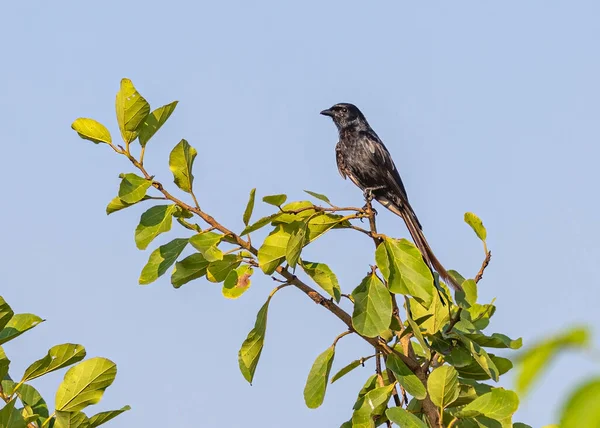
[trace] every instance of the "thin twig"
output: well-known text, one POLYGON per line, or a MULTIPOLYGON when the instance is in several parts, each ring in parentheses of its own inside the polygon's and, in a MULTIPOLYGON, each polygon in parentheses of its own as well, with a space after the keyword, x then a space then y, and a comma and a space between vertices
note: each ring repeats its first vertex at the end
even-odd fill
POLYGON ((353 333, 353 331, 349 330, 338 335, 335 339, 332 345, 334 347, 335 347, 337 343, 341 338, 345 336, 353 333))

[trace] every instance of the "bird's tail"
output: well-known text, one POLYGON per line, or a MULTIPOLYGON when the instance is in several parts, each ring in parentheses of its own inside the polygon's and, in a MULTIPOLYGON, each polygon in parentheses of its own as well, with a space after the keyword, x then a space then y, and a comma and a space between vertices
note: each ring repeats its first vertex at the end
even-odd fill
POLYGON ((424 260, 429 267, 437 272, 443 280, 455 290, 459 291, 463 290, 461 286, 446 270, 440 262, 435 256, 422 231, 421 225, 412 208, 407 203, 399 204, 394 203, 385 198, 376 199, 386 208, 403 219, 411 235, 416 246, 420 251, 424 260))

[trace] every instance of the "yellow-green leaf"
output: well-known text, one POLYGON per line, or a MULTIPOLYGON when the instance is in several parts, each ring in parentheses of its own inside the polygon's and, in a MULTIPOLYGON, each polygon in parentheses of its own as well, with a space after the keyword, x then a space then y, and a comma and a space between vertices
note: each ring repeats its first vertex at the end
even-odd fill
POLYGON ((596 378, 578 387, 576 391, 569 397, 563 408, 562 413, 560 427, 567 428, 600 427, 600 378, 596 378))
POLYGON ((287 199, 287 195, 283 194, 278 194, 274 195, 271 195, 263 197, 263 201, 271 205, 277 206, 281 206, 287 199))
POLYGON ((206 274, 209 263, 201 254, 197 253, 191 255, 176 263, 176 264, 171 277, 171 282, 174 287, 178 288, 185 284, 206 274))
POLYGON ((237 299, 246 291, 247 291, 251 284, 250 278, 253 273, 253 268, 248 265, 243 265, 238 268, 230 271, 224 282, 222 292, 223 296, 230 299, 237 299))
POLYGON ((238 356, 239 367, 245 379, 251 384, 253 379, 256 368, 258 364, 264 343, 267 322, 268 308, 270 300, 270 296, 257 314, 257 315, 254 327, 249 333, 247 337, 244 341, 239 351, 238 356))
POLYGON ((115 103, 117 119, 123 140, 128 144, 137 138, 139 129, 150 112, 150 106, 146 100, 138 93, 130 79, 125 78, 121 80, 120 89, 117 94, 115 103))
POLYGON ((361 283, 352 293, 355 303, 352 318, 352 323, 354 328, 359 334, 369 337, 376 337, 388 329, 391 321, 392 313, 392 302, 390 294, 388 290, 378 277, 373 272, 364 278, 361 283))
POLYGON ((490 392, 479 397, 467 405, 454 415, 460 418, 471 418, 479 416, 484 416, 499 421, 505 421, 510 418, 516 411, 518 407, 519 401, 517 394, 512 391, 501 388, 495 388, 490 392))
POLYGON ((85 349, 82 345, 67 343, 65 344, 57 345, 50 348, 46 356, 43 358, 32 363, 25 371, 21 381, 24 382, 34 379, 51 372, 81 361, 86 355, 85 349))
POLYGON ((203 255, 205 259, 211 262, 223 259, 223 254, 221 250, 216 247, 220 242, 223 237, 223 235, 212 232, 208 232, 204 232, 200 234, 195 235, 190 238, 190 244, 195 248, 203 255))
POLYGON ((188 242, 188 238, 179 238, 159 247, 152 252, 147 263, 142 270, 139 280, 139 284, 146 285, 153 282, 165 273, 170 266, 174 263, 186 246, 188 242))
POLYGON ((386 367, 393 373, 399 384, 403 386, 408 393, 414 397, 420 400, 424 399, 427 394, 425 387, 421 381, 418 378, 406 365, 399 357, 393 354, 387 355, 386 367))
POLYGON ((288 225, 284 224, 280 224, 269 234, 258 251, 258 259, 260 267, 264 273, 269 275, 273 273, 278 266, 282 263, 285 258, 288 243, 290 238, 290 234, 293 229, 288 225))
POLYGON ((174 182, 180 189, 191 194, 194 178, 192 173, 193 163, 197 153, 196 149, 191 146, 184 138, 174 147, 170 154, 169 161, 169 166, 174 176, 174 182))
POLYGON ((222 260, 217 260, 209 263, 207 270, 207 279, 211 282, 219 283, 225 281, 225 280, 232 270, 238 267, 242 260, 237 255, 231 254, 227 254, 229 255, 224 255, 222 260))
MULTIPOLYGON (((112 213, 119 211, 125 208, 127 208, 133 205, 135 205, 135 203, 127 203, 123 201, 118 197, 116 197, 110 201, 106 208, 106 214, 109 215, 112 213)), ((150 199, 150 197, 148 196, 144 196, 141 200, 141 201, 150 199)))
POLYGON ((250 192, 250 194, 248 202, 243 215, 243 221, 246 226, 248 226, 254 207, 255 200, 256 188, 253 188, 250 192))
POLYGON ((143 250, 160 234, 169 231, 172 225, 172 216, 176 209, 176 205, 159 205, 151 208, 142 214, 140 221, 135 232, 135 240, 137 248, 143 250))
POLYGON ((301 266, 306 274, 312 278, 318 285, 338 302, 340 301, 341 293, 339 282, 334 272, 327 265, 323 263, 311 262, 302 260, 301 266))
POLYGON ((333 361, 335 353, 335 346, 331 346, 317 357, 309 373, 304 390, 304 399, 307 407, 313 409, 319 407, 323 402, 333 361))
POLYGON ((146 146, 147 143, 168 119, 175 109, 179 101, 175 101, 171 103, 158 108, 148 115, 146 117, 139 130, 139 140, 142 147, 146 146))
POLYGON ((118 410, 113 410, 101 412, 97 414, 92 416, 89 418, 90 424, 90 428, 93 428, 103 424, 111 420, 122 413, 131 409, 130 405, 127 405, 118 410))
POLYGON ((85 414, 81 411, 73 412, 57 411, 54 426, 54 428, 90 428, 89 420, 85 414))
POLYGON ((471 212, 467 212, 464 216, 464 220, 474 231, 479 238, 483 241, 485 241, 487 237, 487 231, 483 225, 482 221, 478 216, 471 212))
POLYGON ((374 389, 366 393, 359 408, 354 411, 352 417, 352 428, 374 428, 375 426, 372 417, 375 410, 386 403, 389 399, 395 385, 393 382, 392 384, 374 389))
POLYGON ((132 173, 128 173, 126 174, 120 174, 121 181, 118 196, 123 202, 130 205, 140 201, 144 198, 148 189, 152 184, 152 181, 136 175, 132 173))
POLYGON ((17 337, 36 326, 44 321, 44 320, 36 315, 28 313, 24 313, 22 314, 15 314, 0 332, 0 345, 1 345, 17 337))
POLYGON ((458 398, 460 390, 459 391, 458 373, 454 367, 446 365, 443 365, 433 370, 429 376, 427 382, 427 388, 431 401, 439 408, 445 408, 458 398))
POLYGON ((428 428, 428 425, 416 416, 410 413, 406 410, 400 407, 394 407, 386 410, 386 415, 390 421, 396 424, 400 427, 405 428, 428 428))
POLYGON ((93 119, 87 118, 78 118, 71 125, 72 129, 76 131, 81 138, 94 142, 95 144, 104 143, 110 144, 112 141, 110 133, 105 126, 93 119))

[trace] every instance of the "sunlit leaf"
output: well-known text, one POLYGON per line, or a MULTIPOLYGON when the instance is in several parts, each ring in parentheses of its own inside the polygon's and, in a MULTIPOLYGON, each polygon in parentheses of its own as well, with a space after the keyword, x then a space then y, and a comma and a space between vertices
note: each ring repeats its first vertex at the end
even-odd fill
POLYGON ((166 272, 175 262, 188 243, 188 239, 178 238, 180 239, 175 239, 166 244, 159 247, 152 252, 147 263, 142 270, 139 280, 139 284, 144 285, 152 283, 166 272))
POLYGON ((189 241, 191 245, 199 251, 203 255, 205 259, 211 262, 223 259, 223 254, 221 250, 216 247, 220 242, 223 237, 223 235, 213 232, 205 232, 192 236, 189 241))
POLYGON ((481 240, 485 241, 487 237, 487 233, 485 228, 481 220, 478 216, 471 212, 467 212, 464 216, 464 220, 474 231, 481 240))
POLYGON ((185 139, 182 139, 172 150, 169 157, 169 167, 174 176, 174 183, 182 190, 191 194, 194 177, 192 173, 193 163, 197 153, 196 149, 191 146, 185 139))
MULTIPOLYGON (((116 197, 110 201, 106 208, 106 211, 107 215, 121 210, 125 208, 127 208, 133 205, 135 205, 135 203, 131 204, 123 201, 118 197, 116 197)), ((150 197, 146 195, 140 200, 142 201, 150 199, 150 197)))
POLYGON ((33 415, 38 415, 33 421, 38 423, 39 427, 49 415, 48 406, 38 391, 31 385, 24 383, 19 388, 16 393, 21 400, 23 404, 31 409, 33 415))
POLYGON ((291 233, 286 249, 286 259, 290 267, 295 268, 301 253, 302 249, 307 242, 307 235, 308 229, 307 224, 308 223, 304 222, 291 233))
POLYGON ((240 236, 243 236, 249 233, 256 231, 270 223, 277 218, 283 214, 281 213, 276 213, 269 216, 261 218, 254 223, 246 227, 240 234, 240 236))
POLYGON ((394 375, 398 381, 410 395, 418 399, 424 399, 427 394, 425 387, 415 374, 413 373, 399 357, 394 354, 387 355, 386 366, 394 375))
POLYGON ((247 291, 251 284, 250 278, 253 273, 253 268, 248 265, 243 265, 238 268, 230 272, 225 279, 222 291, 225 298, 236 299, 242 295, 246 291, 247 291))
POLYGON ((355 410, 352 416, 352 428, 371 428, 375 426, 372 417, 375 410, 380 406, 388 401, 395 385, 396 384, 392 384, 374 389, 370 391, 365 395, 361 405, 358 409, 355 410))
POLYGON ((465 332, 465 336, 472 340, 481 346, 485 347, 498 348, 502 348, 519 349, 522 345, 522 340, 523 339, 519 338, 515 340, 511 339, 507 336, 497 333, 493 333, 490 337, 482 334, 474 333, 469 334, 465 332))
POLYGON ((335 347, 331 346, 325 351, 317 357, 309 373, 304 390, 304 399, 307 407, 313 409, 319 407, 323 402, 333 361, 335 353, 335 347))
POLYGON ((477 298, 477 285, 473 279, 470 279, 463 282, 462 285, 463 290, 458 290, 455 294, 456 301, 457 305, 465 309, 469 309, 471 307, 476 304, 477 298))
POLYGON ((19 336, 44 321, 43 319, 33 314, 25 313, 23 314, 15 314, 0 332, 0 345, 1 345, 19 336))
POLYGON ((271 195, 263 197, 263 201, 271 205, 278 206, 278 207, 282 205, 287 199, 287 195, 283 194, 277 194, 275 195, 271 195))
POLYGON ((255 200, 256 188, 253 188, 250 192, 250 194, 248 202, 243 215, 243 221, 246 226, 248 226, 254 207, 255 200))
POLYGON ((352 362, 345 366, 336 373, 331 379, 331 383, 335 382, 356 368, 364 364, 364 362, 369 358, 364 358, 366 359, 360 359, 352 361, 352 362))
POLYGON ((600 394, 600 378, 597 378, 578 387, 572 395, 568 399, 563 408, 560 425, 561 428, 567 428, 600 427, 600 394))
POLYGON ((85 348, 82 345, 67 343, 65 344, 57 345, 50 348, 46 356, 32 363, 25 371, 21 382, 29 381, 51 372, 68 366, 78 362, 85 358, 86 354, 85 348))
POLYGON ((326 204, 332 205, 328 197, 322 194, 314 192, 308 190, 304 190, 306 193, 322 201, 328 203, 326 204))
POLYGON ((0 428, 27 428, 26 425, 27 425, 21 414, 15 407, 16 399, 13 399, 4 406, 0 411, 0 428))
POLYGON ((518 407, 519 401, 517 394, 512 391, 501 388, 495 388, 490 392, 479 397, 467 405, 454 415, 460 418, 470 418, 478 416, 485 416, 498 421, 504 421, 515 413, 518 407))
POLYGON ((260 357, 263 348, 266 330, 268 310, 268 306, 270 302, 270 297, 261 308, 257 315, 254 327, 249 333, 247 337, 244 341, 239 351, 238 356, 239 367, 242 374, 251 385, 260 357))
POLYGON ((116 111, 117 119, 123 140, 128 144, 137 138, 139 129, 142 124, 150 112, 150 106, 146 100, 138 93, 130 79, 121 79, 120 89, 116 97, 116 111))
POLYGON ((352 318, 352 323, 354 328, 360 334, 369 337, 376 337, 388 329, 391 321, 392 313, 392 301, 388 290, 378 277, 373 272, 364 278, 361 283, 352 293, 355 303, 352 318))
POLYGON ((2 329, 10 320, 14 314, 13 310, 11 308, 1 296, 0 297, 0 329, 2 329))
POLYGON ((145 147, 147 143, 168 119, 175 109, 179 101, 175 101, 173 102, 158 108, 148 115, 145 119, 139 130, 139 140, 142 147, 145 147))
POLYGON ((405 428, 428 428, 428 425, 416 416, 410 413, 406 410, 400 407, 394 407, 386 410, 386 415, 389 419, 400 427, 405 428))
POLYGON ((176 264, 171 277, 171 283, 177 289, 188 282, 206 275, 207 269, 209 263, 201 254, 197 253, 191 255, 176 263, 176 264))
POLYGON ((282 263, 285 258, 287 247, 290 237, 291 232, 294 230, 290 225, 280 224, 269 234, 258 251, 258 259, 260 267, 264 273, 269 275, 273 273, 278 266, 282 263))
POLYGON ((460 376, 466 378, 477 380, 484 380, 491 379, 492 377, 491 373, 496 373, 489 369, 490 361, 492 362, 494 367, 496 367, 498 376, 508 372, 513 366, 512 362, 505 358, 486 353, 483 355, 478 356, 474 362, 465 366, 456 368, 460 376), (482 366, 487 366, 487 369, 486 369, 482 366))
POLYGON ((128 405, 127 405, 118 410, 113 410, 101 412, 97 414, 92 416, 89 418, 90 424, 90 428, 93 428, 101 425, 111 420, 126 411, 130 410, 132 408, 128 405))
POLYGON ((336 276, 326 264, 306 261, 302 261, 301 266, 306 274, 312 278, 318 285, 338 302, 340 301, 341 295, 340 285, 336 276))
POLYGON ((152 207, 142 214, 140 221, 135 232, 135 240, 137 248, 144 250, 158 235, 171 229, 172 223, 172 216, 175 211, 177 205, 160 205, 152 207))
POLYGON ((152 185, 152 181, 139 176, 133 173, 128 173, 126 174, 120 174, 121 181, 118 196, 123 202, 131 205, 142 200, 146 194, 147 190, 152 185))
POLYGON ((83 412, 79 411, 56 411, 56 419, 54 424, 54 428, 90 428, 89 420, 83 412))
POLYGON ((459 395, 458 373, 454 367, 446 365, 443 365, 433 370, 429 376, 427 382, 427 388, 431 401, 439 408, 445 408, 457 399, 459 395))
POLYGON ((78 118, 71 125, 72 129, 76 131, 81 138, 94 142, 95 144, 104 143, 110 144, 112 141, 110 133, 105 126, 93 119, 87 118, 78 118))
POLYGON ((410 302, 411 300, 407 298, 406 304, 406 308, 409 315, 407 317, 407 321, 409 325, 412 330, 415 337, 418 341, 424 353, 424 355, 428 360, 431 356, 430 352, 429 347, 425 341, 420 327, 414 320, 415 316, 412 313, 412 306, 410 302))

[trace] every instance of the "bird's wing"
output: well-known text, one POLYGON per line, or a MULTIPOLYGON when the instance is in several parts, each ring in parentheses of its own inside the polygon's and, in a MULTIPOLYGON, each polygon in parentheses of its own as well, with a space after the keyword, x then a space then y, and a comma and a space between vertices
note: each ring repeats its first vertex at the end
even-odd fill
POLYGON ((399 198, 401 203, 408 204, 408 200, 407 193, 404 186, 398 171, 389 152, 383 143, 374 132, 365 132, 363 140, 368 147, 368 150, 372 153, 374 161, 376 165, 384 176, 386 184, 389 186, 389 191, 399 198))
POLYGON ((338 171, 345 180, 347 177, 347 168, 346 168, 343 156, 343 151, 341 146, 339 142, 336 146, 336 162, 338 167, 338 171))

